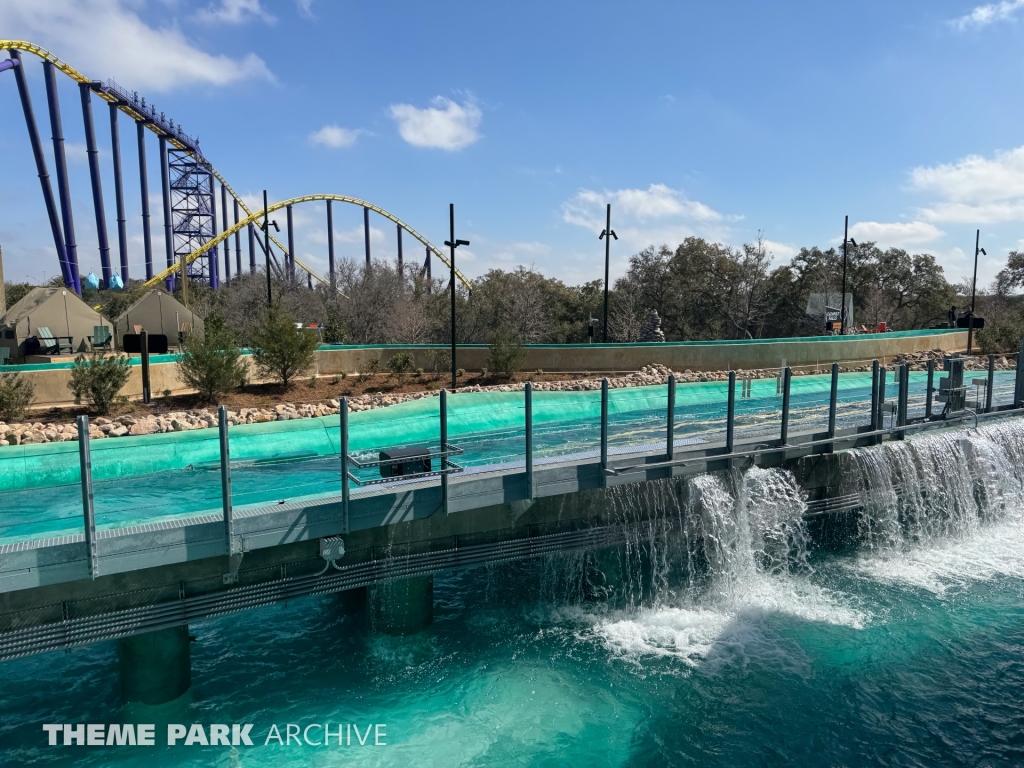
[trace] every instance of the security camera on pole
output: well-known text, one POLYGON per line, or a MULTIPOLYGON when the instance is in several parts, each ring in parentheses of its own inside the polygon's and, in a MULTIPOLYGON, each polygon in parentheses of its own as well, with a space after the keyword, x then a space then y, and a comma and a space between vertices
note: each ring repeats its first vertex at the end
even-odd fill
POLYGON ((450 292, 451 314, 451 359, 452 389, 455 390, 457 386, 456 341, 456 282, 455 249, 461 245, 470 245, 469 241, 455 238, 454 215, 454 204, 450 204, 450 239, 443 243, 450 248, 450 292))
POLYGON ((610 250, 610 242, 612 238, 618 239, 616 233, 610 228, 611 207, 610 202, 607 206, 606 219, 606 227, 598 238, 605 240, 606 249, 605 258, 604 313, 603 343, 608 343, 608 318, 609 296, 609 272, 610 250))

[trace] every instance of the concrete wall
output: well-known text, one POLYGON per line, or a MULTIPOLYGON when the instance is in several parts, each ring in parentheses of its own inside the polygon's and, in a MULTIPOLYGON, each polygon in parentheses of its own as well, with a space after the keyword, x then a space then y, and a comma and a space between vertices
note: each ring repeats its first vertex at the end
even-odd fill
MULTIPOLYGON (((587 345, 529 345, 522 369, 573 372, 632 371, 651 363, 666 365, 674 370, 713 371, 779 367, 783 359, 791 366, 811 366, 836 362, 886 360, 901 354, 936 349, 959 351, 966 349, 967 331, 951 331, 947 333, 899 336, 878 334, 808 340, 794 339, 756 341, 739 343, 719 342, 587 345)), ((429 350, 440 347, 416 346, 379 346, 322 349, 319 355, 319 374, 353 373, 372 358, 377 357, 382 367, 391 356, 404 350, 412 353, 416 366, 431 370, 429 350)), ((486 365, 489 351, 486 345, 458 346, 457 365, 468 370, 479 370, 486 365)))
MULTIPOLYGON (((935 349, 951 352, 966 349, 967 331, 955 331, 914 335, 878 334, 829 338, 726 342, 664 343, 657 344, 528 345, 523 371, 591 372, 631 371, 652 363, 659 363, 675 370, 712 371, 778 367, 784 359, 789 366, 810 366, 878 359, 884 362, 896 355, 935 349)), ((318 351, 316 373, 320 375, 355 373, 371 359, 378 358, 381 369, 396 352, 409 351, 417 366, 431 371, 430 351, 449 349, 441 345, 383 345, 378 347, 330 347, 318 351)), ((73 404, 73 399, 67 385, 70 380, 70 368, 55 368, 47 370, 29 370, 22 373, 36 386, 36 407, 73 404)), ((179 378, 176 364, 151 364, 151 389, 155 398, 167 390, 176 394, 188 391, 179 378)), ((457 365, 471 371, 486 367, 489 351, 487 345, 459 345, 457 365)), ((122 393, 131 398, 142 397, 141 367, 135 366, 122 393)))

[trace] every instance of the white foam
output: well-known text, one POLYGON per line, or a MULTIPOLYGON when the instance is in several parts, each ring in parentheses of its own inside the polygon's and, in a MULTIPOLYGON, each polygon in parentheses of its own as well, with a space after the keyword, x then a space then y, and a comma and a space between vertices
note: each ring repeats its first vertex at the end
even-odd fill
POLYGON ((1015 516, 1010 519, 980 525, 970 536, 933 540, 898 550, 865 554, 849 565, 852 570, 876 582, 911 586, 941 596, 951 589, 964 588, 973 583, 1003 578, 1024 579, 1024 518, 1015 516))
POLYGON ((729 596, 709 596, 696 604, 648 608, 596 618, 592 632, 614 656, 637 664, 650 657, 672 657, 691 667, 716 666, 721 662, 738 660, 745 664, 753 660, 789 667, 803 667, 802 653, 782 641, 769 626, 774 618, 784 616, 803 621, 862 628, 869 619, 865 612, 850 605, 848 599, 812 583, 808 577, 757 574, 747 579, 729 596))

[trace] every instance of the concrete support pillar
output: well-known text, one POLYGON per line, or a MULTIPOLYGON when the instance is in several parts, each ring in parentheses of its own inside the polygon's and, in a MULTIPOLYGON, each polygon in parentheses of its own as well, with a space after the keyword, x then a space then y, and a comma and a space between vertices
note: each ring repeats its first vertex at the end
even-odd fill
POLYGON ((379 632, 390 635, 405 635, 414 634, 429 626, 433 619, 433 576, 425 576, 379 583, 372 588, 369 594, 369 603, 372 627, 379 632))
POLYGON ((180 697, 191 687, 190 638, 187 625, 173 628, 124 638, 117 641, 122 695, 125 702, 138 702, 149 705, 157 705, 167 703, 180 697))

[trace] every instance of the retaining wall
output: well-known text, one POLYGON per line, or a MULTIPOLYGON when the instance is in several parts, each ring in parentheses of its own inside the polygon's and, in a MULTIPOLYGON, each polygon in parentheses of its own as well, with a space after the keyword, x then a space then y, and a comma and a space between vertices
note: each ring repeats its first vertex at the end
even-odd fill
MULTIPOLYGON (((707 371, 742 370, 778 367, 784 361, 791 366, 811 366, 878 359, 884 362, 898 355, 936 349, 948 352, 961 351, 966 348, 967 332, 958 330, 933 330, 838 337, 808 337, 788 339, 620 344, 528 345, 522 370, 533 371, 539 369, 550 372, 590 372, 633 371, 654 362, 678 370, 707 371)), ((449 350, 445 345, 365 345, 361 346, 322 346, 318 352, 315 374, 321 375, 352 374, 375 357, 382 368, 395 353, 410 352, 416 367, 432 370, 431 352, 449 350)), ((37 406, 69 405, 74 402, 69 388, 71 359, 42 364, 3 367, 2 371, 21 372, 35 385, 37 406)), ((172 355, 160 355, 151 359, 151 391, 155 397, 168 390, 176 395, 188 391, 180 379, 172 355)), ((458 346, 457 365, 467 370, 475 371, 487 366, 488 345, 458 346)), ((130 379, 121 393, 133 399, 141 397, 142 383, 139 361, 135 356, 130 379)))

